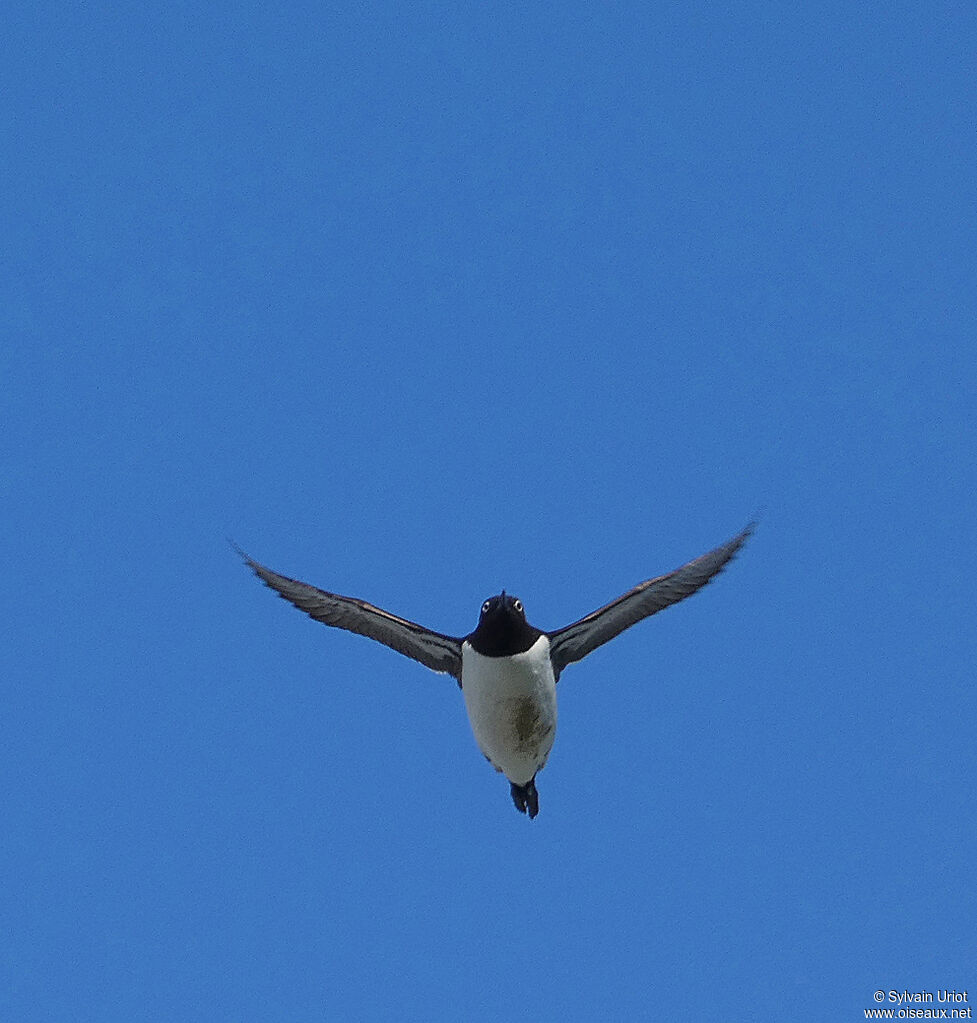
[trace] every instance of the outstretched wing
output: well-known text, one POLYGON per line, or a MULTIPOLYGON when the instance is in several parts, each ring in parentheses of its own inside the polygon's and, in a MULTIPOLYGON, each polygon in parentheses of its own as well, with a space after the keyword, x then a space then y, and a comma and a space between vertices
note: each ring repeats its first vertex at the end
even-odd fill
POLYGON ((461 640, 434 632, 358 599, 334 594, 276 573, 256 562, 239 549, 235 548, 246 563, 265 584, 312 618, 327 625, 362 635, 379 642, 417 661, 436 672, 450 674, 460 681, 462 660, 461 653, 461 640))
POLYGON ((750 523, 740 534, 721 546, 665 575, 643 582, 615 600, 567 627, 549 633, 551 657, 557 675, 569 664, 577 661, 639 621, 695 593, 721 571, 736 554, 753 532, 756 523, 750 523))

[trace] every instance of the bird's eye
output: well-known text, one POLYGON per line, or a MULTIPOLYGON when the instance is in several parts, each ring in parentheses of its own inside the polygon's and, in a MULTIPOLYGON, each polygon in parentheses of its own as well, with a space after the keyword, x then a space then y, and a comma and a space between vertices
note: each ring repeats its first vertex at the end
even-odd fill
POLYGON ((486 600, 482 606, 482 613, 487 613, 490 608, 490 601, 486 600))
POLYGON ((521 613, 523 610, 523 605, 520 599, 514 599, 513 606, 516 611, 521 613))

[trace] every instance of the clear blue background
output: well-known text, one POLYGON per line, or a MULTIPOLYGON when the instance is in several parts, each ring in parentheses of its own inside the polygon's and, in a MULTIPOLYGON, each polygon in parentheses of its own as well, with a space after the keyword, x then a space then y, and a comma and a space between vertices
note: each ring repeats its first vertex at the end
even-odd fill
POLYGON ((6 1020, 860 1020, 876 989, 977 989, 975 809, 975 411, 977 16, 971 3, 645 4, 38 4, 6 10, 1 48, 2 612, 0 1015, 6 1020), (761 510, 758 535, 716 584, 568 670, 561 684, 560 736, 540 784, 542 814, 528 823, 473 745, 456 685, 381 647, 312 623, 261 588, 226 545, 228 535, 269 566, 458 635, 473 628, 482 599, 504 587, 522 597, 535 624, 552 629, 729 538, 761 510))

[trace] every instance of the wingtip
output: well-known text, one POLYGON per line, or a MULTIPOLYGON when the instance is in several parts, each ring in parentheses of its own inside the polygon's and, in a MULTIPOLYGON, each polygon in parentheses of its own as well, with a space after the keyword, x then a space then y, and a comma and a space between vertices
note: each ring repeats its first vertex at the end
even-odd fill
POLYGON ((733 538, 729 545, 732 547, 732 556, 738 555, 741 549, 754 534, 759 524, 759 516, 754 516, 741 531, 740 533, 733 538))
POLYGON ((250 569, 257 574, 258 565, 231 537, 226 537, 227 542, 234 551, 250 569))
POLYGON ((297 582, 288 577, 282 576, 274 572, 252 558, 229 537, 228 542, 234 551, 240 556, 244 563, 264 585, 271 589, 284 599, 288 600, 278 587, 275 581, 288 582, 297 582))

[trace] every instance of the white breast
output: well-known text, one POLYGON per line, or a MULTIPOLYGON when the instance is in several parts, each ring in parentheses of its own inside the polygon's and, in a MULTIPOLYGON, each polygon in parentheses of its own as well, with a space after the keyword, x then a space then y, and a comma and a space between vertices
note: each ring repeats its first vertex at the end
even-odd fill
POLYGON ((508 657, 494 658, 480 655, 466 641, 462 647, 462 687, 470 723, 479 747, 494 766, 516 784, 524 785, 543 767, 554 742, 557 717, 555 682, 549 652, 549 639, 544 635, 526 652, 508 657))

